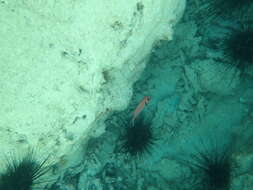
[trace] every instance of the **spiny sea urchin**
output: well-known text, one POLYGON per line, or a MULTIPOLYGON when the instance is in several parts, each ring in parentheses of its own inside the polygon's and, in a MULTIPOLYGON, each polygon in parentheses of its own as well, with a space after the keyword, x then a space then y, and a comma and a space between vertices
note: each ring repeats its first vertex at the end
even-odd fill
POLYGON ((206 15, 208 20, 209 19, 208 17, 214 18, 227 16, 236 15, 237 18, 245 20, 251 18, 252 16, 253 1, 251 0, 212 0, 206 2, 206 5, 204 5, 205 9, 204 9, 207 15, 206 15))
POLYGON ((223 48, 224 55, 228 62, 229 67, 230 66, 234 66, 241 71, 243 75, 247 69, 253 66, 253 27, 249 26, 250 25, 245 24, 243 28, 241 30, 233 31, 228 37, 224 39, 222 44, 223 48))
POLYGON ((156 139, 155 140, 154 134, 149 121, 145 120, 141 117, 139 117, 139 118, 135 120, 135 123, 133 127, 131 124, 126 127, 124 134, 122 138, 122 148, 124 152, 130 154, 131 156, 140 158, 144 153, 150 153, 150 149, 151 149, 156 139))
POLYGON ((18 158, 17 156, 12 157, 9 159, 7 159, 6 170, 2 173, 0 175, 0 189, 3 190, 31 190, 35 185, 35 188, 38 184, 42 183, 41 178, 44 175, 49 171, 49 167, 45 167, 45 165, 48 159, 46 159, 42 161, 38 161, 35 157, 35 155, 34 150, 29 150, 22 158, 18 158))
POLYGON ((234 162, 232 158, 232 151, 230 145, 226 144, 221 145, 217 142, 213 142, 209 148, 205 147, 202 143, 202 146, 198 148, 195 148, 195 153, 191 154, 190 159, 186 161, 186 160, 181 162, 189 168, 191 172, 192 178, 192 186, 194 189, 217 190, 229 190, 231 183, 231 179, 235 166, 234 162))

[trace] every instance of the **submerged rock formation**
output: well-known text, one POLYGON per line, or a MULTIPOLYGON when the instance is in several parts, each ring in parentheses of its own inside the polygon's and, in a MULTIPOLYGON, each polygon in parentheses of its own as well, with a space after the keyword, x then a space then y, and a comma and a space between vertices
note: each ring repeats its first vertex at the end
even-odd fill
POLYGON ((96 126, 91 125, 99 118, 106 116, 110 111, 123 109, 128 105, 132 92, 132 85, 138 78, 144 67, 152 46, 159 39, 172 40, 172 28, 182 15, 186 1, 176 0, 160 0, 156 1, 146 0, 141 1, 133 0, 119 2, 115 0, 108 1, 92 0, 86 1, 68 0, 64 1, 52 0, 44 1, 40 0, 16 1, 2 0, 0 6, 0 69, 0 111, 1 117, 0 122, 1 146, 0 163, 8 152, 21 152, 29 147, 35 147, 43 154, 52 154, 55 163, 60 160, 64 165, 64 156, 75 150, 81 142, 84 142, 90 131, 96 131, 96 126))

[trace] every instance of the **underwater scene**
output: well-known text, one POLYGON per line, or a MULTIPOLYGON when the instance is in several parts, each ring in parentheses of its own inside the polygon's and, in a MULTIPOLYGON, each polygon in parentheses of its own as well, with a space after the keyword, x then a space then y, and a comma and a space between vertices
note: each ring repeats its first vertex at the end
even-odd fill
MULTIPOLYGON (((45 48, 41 54, 31 45, 23 50, 17 45, 3 46, 5 36, 1 35, 0 50, 6 56, 1 56, 0 99, 1 103, 0 132, 0 190, 218 190, 253 190, 253 0, 187 0, 184 6, 181 0, 162 0, 158 2, 180 2, 175 7, 180 5, 184 11, 175 13, 170 26, 171 36, 165 31, 153 38, 148 34, 142 39, 141 32, 136 29, 144 23, 148 7, 145 2, 156 5, 155 1, 142 1, 130 0, 136 3, 134 17, 125 19, 133 23, 128 32, 124 33, 124 22, 113 22, 108 33, 112 34, 109 41, 115 43, 113 37, 122 33, 128 37, 120 41, 119 51, 115 51, 115 57, 105 50, 99 52, 100 44, 106 44, 101 36, 98 43, 94 41, 96 48, 89 52, 82 43, 91 48, 93 42, 79 41, 76 36, 83 36, 75 31, 79 26, 73 24, 66 33, 59 23, 54 25, 60 32, 46 33, 41 22, 39 35, 43 35, 48 41, 36 42, 38 49, 45 48), (136 33, 143 46, 132 46, 135 54, 122 53, 131 43, 136 44, 130 37, 136 33), (16 55, 21 55, 26 60, 33 60, 31 65, 23 64, 9 51, 16 51, 16 55), (54 36, 67 36, 65 40, 54 41, 54 36), (118 57, 128 57, 120 66, 118 57), (13 58, 16 62, 11 66, 6 63, 13 58), (102 63, 88 66, 94 60, 102 63), (141 59, 135 58, 143 52, 146 52, 141 59), (58 61, 58 63, 51 67, 49 63, 58 61), (35 65, 38 56, 41 64, 35 65), (21 76, 13 83, 15 76, 21 76), (32 53, 32 57, 27 56, 28 52, 32 53), (57 83, 49 82, 57 79, 57 83), (108 62, 104 63, 104 56, 108 62), (76 94, 70 90, 75 89, 76 94)), ((20 11, 15 4, 19 1, 1 0, 0 10, 8 9, 8 14, 0 14, 0 21, 7 29, 15 26, 15 35, 25 39, 29 28, 19 30, 19 25, 6 24, 3 20, 20 11)), ((69 23, 76 19, 82 21, 83 17, 65 12, 63 8, 60 15, 47 14, 56 22, 69 23)), ((31 17, 38 19, 48 19, 46 12, 42 10, 31 17)), ((162 3, 160 7, 154 9, 154 15, 163 12, 170 11, 167 6, 162 12, 158 8, 167 5, 162 3)), ((26 23, 33 25, 37 21, 29 20, 29 13, 24 16, 26 23)), ((68 0, 71 5, 89 1, 68 0)), ((93 9, 99 9, 100 5, 94 0, 93 9)), ((62 5, 52 0, 52 8, 62 5)), ((96 35, 93 30, 87 28, 87 34, 96 35)), ((22 4, 22 9, 28 12, 32 11, 22 4)), ((126 2, 120 2, 124 9, 126 2)), ((79 10, 77 5, 72 10, 79 10)))

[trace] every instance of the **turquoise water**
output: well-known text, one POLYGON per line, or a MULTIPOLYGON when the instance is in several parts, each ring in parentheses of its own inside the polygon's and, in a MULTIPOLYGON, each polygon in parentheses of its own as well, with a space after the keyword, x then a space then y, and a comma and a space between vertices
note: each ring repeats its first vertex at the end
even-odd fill
MULTIPOLYGON (((107 135, 94 140, 102 143, 100 152, 114 152, 109 155, 105 153, 102 159, 107 160, 102 162, 101 170, 94 172, 98 175, 82 177, 79 180, 86 184, 85 180, 92 180, 97 179, 102 186, 92 184, 90 189, 109 189, 178 190, 195 189, 212 190, 221 189, 248 190, 253 188, 252 163, 252 149, 251 145, 253 132, 252 103, 253 96, 252 89, 252 68, 247 68, 248 73, 236 63, 242 64, 240 58, 227 53, 226 40, 235 32, 242 31, 246 19, 250 19, 251 15, 241 17, 240 9, 230 14, 224 10, 224 13, 203 9, 194 1, 189 1, 184 16, 175 28, 173 41, 159 41, 153 49, 149 62, 140 78, 134 86, 134 92, 132 100, 127 109, 108 118, 107 123, 107 135), (128 121, 132 113, 145 96, 149 96, 150 100, 138 117, 151 121, 147 127, 152 128, 153 137, 151 146, 144 137, 142 142, 137 144, 149 147, 141 156, 135 157, 121 150, 121 140, 128 137, 125 134, 129 129, 128 121), (115 140, 107 140, 107 136, 116 135, 115 140), (205 14, 210 16, 210 20, 203 20, 205 14), (248 100, 242 101, 242 97, 248 100), (112 143, 116 146, 108 146, 112 143)), ((245 15, 250 13, 245 10, 245 15)))
MULTIPOLYGON (((106 127, 102 135, 90 138, 86 146, 80 150, 78 160, 73 162, 72 167, 66 168, 58 174, 58 164, 46 166, 50 159, 40 160, 35 158, 35 152, 31 151, 24 158, 14 157, 17 161, 7 160, 7 174, 15 173, 19 165, 23 166, 18 173, 18 178, 25 172, 33 170, 34 180, 43 179, 36 181, 36 185, 44 184, 38 189, 59 190, 231 190, 248 190, 253 189, 253 98, 253 2, 245 0, 246 5, 238 4, 231 0, 236 6, 228 4, 220 4, 221 0, 207 1, 189 0, 183 18, 175 27, 172 41, 161 40, 155 43, 145 68, 139 79, 133 86, 133 95, 129 105, 125 110, 114 112, 105 119, 97 122, 98 125, 104 122, 106 127), (133 124, 131 121, 132 115, 145 96, 149 96, 150 100, 144 105, 133 124), (44 176, 50 169, 57 179, 44 176)), ((2 173, 0 177, 0 190, 30 190, 29 184, 23 189, 18 188, 14 189, 4 183, 9 176, 2 173)), ((77 122, 86 116, 79 117, 74 121, 77 122)), ((11 182, 16 183, 16 179, 11 182)))
MULTIPOLYGON (((225 48, 226 39, 236 31, 241 31, 246 18, 250 19, 252 17, 238 17, 241 12, 230 14, 226 13, 219 15, 212 14, 213 18, 207 21, 200 20, 207 10, 195 11, 198 5, 189 0, 184 17, 176 27, 173 40, 169 42, 160 40, 154 48, 149 62, 140 78, 134 86, 134 94, 128 109, 111 116, 107 121, 108 135, 112 133, 119 137, 114 141, 104 142, 104 144, 113 143, 117 145, 113 148, 113 155, 108 155, 103 158, 114 157, 108 162, 104 162, 105 166, 98 177, 102 182, 102 189, 132 189, 163 190, 168 189, 173 190, 198 189, 209 190, 222 189, 247 190, 253 188, 252 163, 252 150, 251 145, 253 121, 252 114, 252 69, 246 68, 250 72, 246 72, 238 65, 233 63, 233 59, 223 52, 230 50, 225 48), (122 153, 120 147, 121 138, 127 138, 122 134, 128 127, 127 122, 132 113, 144 96, 149 96, 150 100, 139 116, 152 121, 150 125, 155 139, 154 143, 143 156, 137 157, 122 153), (111 171, 113 176, 107 176, 107 171, 111 171), (247 98, 246 102, 240 101, 242 97, 247 98)), ((103 151, 103 145, 100 150, 103 151)))

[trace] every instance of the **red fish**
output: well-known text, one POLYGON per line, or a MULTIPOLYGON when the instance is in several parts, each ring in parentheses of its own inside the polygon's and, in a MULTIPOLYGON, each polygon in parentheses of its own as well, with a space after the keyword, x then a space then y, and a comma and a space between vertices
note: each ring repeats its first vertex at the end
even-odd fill
POLYGON ((147 103, 149 102, 150 98, 149 96, 145 96, 142 100, 138 105, 137 107, 133 113, 133 117, 131 121, 132 123, 133 126, 134 124, 134 122, 135 120, 144 108, 147 103))

